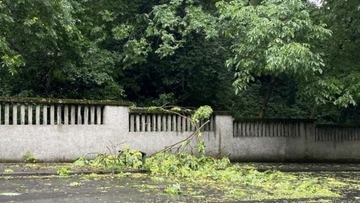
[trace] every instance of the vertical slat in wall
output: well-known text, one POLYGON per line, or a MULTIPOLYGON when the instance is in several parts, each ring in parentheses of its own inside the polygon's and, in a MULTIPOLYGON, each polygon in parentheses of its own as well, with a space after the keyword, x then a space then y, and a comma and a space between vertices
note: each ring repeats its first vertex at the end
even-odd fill
POLYGON ((68 105, 64 105, 64 122, 63 120, 64 125, 68 125, 69 123, 69 110, 68 105))
POLYGON ((181 123, 182 117, 178 115, 176 115, 177 121, 177 130, 178 132, 182 132, 182 124, 181 126, 182 121, 181 123))
POLYGON ((250 136, 252 137, 256 137, 257 136, 256 131, 256 121, 251 121, 251 126, 250 130, 251 128, 250 136))
POLYGON ((70 114, 70 123, 71 125, 75 125, 76 123, 75 119, 76 115, 76 108, 73 104, 71 107, 70 114))
POLYGON ((9 117, 10 111, 9 103, 8 105, 6 102, 5 107, 5 113, 4 118, 5 120, 4 121, 5 125, 9 125, 9 119, 10 115, 9 117))
POLYGON ((98 106, 96 110, 97 115, 96 118, 96 124, 99 125, 101 124, 102 116, 102 110, 100 106, 98 106))
POLYGON ((151 115, 148 114, 146 117, 146 131, 149 132, 151 131, 151 115))
POLYGON ((53 125, 55 124, 55 106, 54 105, 50 105, 50 124, 53 125))
POLYGON ((250 136, 255 137, 257 136, 256 132, 257 124, 256 126, 257 121, 252 121, 251 124, 251 131, 250 136))
POLYGON ((62 115, 60 114, 62 114, 61 109, 61 105, 57 105, 57 114, 56 112, 57 118, 57 125, 60 125, 62 122, 62 118, 61 120, 62 115))
POLYGON ((259 137, 259 128, 260 126, 258 121, 254 121, 256 122, 253 122, 253 129, 252 136, 259 137))
POLYGON ((25 125, 25 105, 24 104, 20 104, 20 125, 25 125))
POLYGON ((88 125, 89 121, 88 123, 89 119, 89 110, 88 106, 85 106, 84 109, 84 122, 83 120, 84 125, 88 125))
POLYGON ((181 124, 182 122, 182 132, 186 132, 187 129, 186 128, 187 119, 185 117, 181 117, 181 122, 182 120, 181 124))
POLYGON ((2 106, 0 102, 0 125, 2 125, 3 124, 2 119, 3 118, 2 113, 2 106))
POLYGON ((161 115, 160 114, 156 114, 157 126, 157 131, 160 132, 161 130, 161 124, 162 126, 161 119, 161 115))
POLYGON ((263 122, 264 124, 263 129, 264 127, 263 136, 264 137, 268 137, 268 123, 267 122, 263 122))
POLYGON ((248 134, 248 128, 247 130, 248 124, 248 122, 243 122, 244 129, 243 127, 244 131, 243 132, 244 137, 247 137, 248 136, 247 132, 248 134))
POLYGON ((90 109, 90 124, 93 125, 95 124, 95 106, 91 106, 90 109))
POLYGON ((166 116, 167 122, 166 127, 166 131, 171 131, 172 121, 172 116, 173 115, 169 114, 166 116))
POLYGON ((15 125, 17 125, 17 103, 14 103, 13 106, 12 110, 13 122, 12 124, 15 125))
POLYGON ((243 136, 246 137, 247 137, 247 122, 242 122, 243 126, 243 136))
POLYGON ((35 123, 36 125, 40 125, 40 106, 39 105, 35 105, 35 123))
POLYGON ((214 125, 215 127, 215 117, 213 114, 210 118, 209 128, 210 126, 209 131, 214 131, 215 129, 214 125))
POLYGON ((355 137, 355 131, 356 129, 355 128, 351 128, 351 140, 356 140, 355 137))
POLYGON ((152 127, 151 131, 154 132, 157 130, 157 118, 155 114, 152 114, 152 127))
POLYGON ((290 137, 291 136, 290 133, 291 135, 290 130, 291 130, 290 127, 291 123, 287 123, 286 129, 287 135, 285 136, 290 137))
POLYGON ((176 127, 177 127, 177 122, 176 118, 177 120, 177 115, 174 114, 172 117, 172 126, 171 127, 172 131, 176 132, 177 131, 178 131, 176 127))
POLYGON ((20 106, 20 123, 21 125, 25 125, 25 106, 26 105, 22 104, 20 106))
POLYGON ((275 135, 275 127, 274 123, 269 122, 270 129, 269 127, 270 130, 269 133, 269 136, 274 137, 275 135))
POLYGON ((161 121, 162 119, 161 123, 161 127, 162 131, 166 131, 167 120, 167 116, 168 115, 164 114, 162 115, 161 116, 161 121))
MULTIPOLYGON (((191 131, 192 130, 191 119, 186 119, 186 124, 187 128, 186 131, 191 131)), ((187 116, 187 118, 188 118, 188 117, 187 116)))
POLYGON ((250 121, 248 121, 247 124, 247 137, 250 137, 251 135, 251 126, 252 122, 250 121))
POLYGON ((246 123, 244 122, 240 122, 240 135, 241 137, 245 137, 245 135, 246 123))
POLYGON ((48 107, 45 103, 43 106, 43 125, 48 125, 48 114, 47 109, 48 107))
POLYGON ((140 114, 135 114, 135 131, 138 132, 140 131, 140 114))
POLYGON ((78 105, 77 110, 77 123, 78 125, 82 125, 83 124, 82 121, 82 116, 81 112, 82 106, 78 105))
POLYGON ((262 121, 258 121, 258 134, 259 132, 258 136, 261 137, 265 136, 264 135, 264 133, 265 123, 262 121))
POLYGON ((236 131, 236 135, 235 133, 236 137, 238 137, 242 136, 241 128, 243 124, 242 122, 235 122, 236 131))
POLYGON ((140 115, 141 117, 141 132, 145 132, 146 122, 146 116, 148 115, 145 114, 140 115))
POLYGON ((33 123, 33 106, 34 105, 30 104, 28 106, 28 125, 32 125, 33 123))
POLYGON ((248 137, 250 136, 250 121, 246 122, 245 123, 246 127, 245 128, 245 136, 248 137))

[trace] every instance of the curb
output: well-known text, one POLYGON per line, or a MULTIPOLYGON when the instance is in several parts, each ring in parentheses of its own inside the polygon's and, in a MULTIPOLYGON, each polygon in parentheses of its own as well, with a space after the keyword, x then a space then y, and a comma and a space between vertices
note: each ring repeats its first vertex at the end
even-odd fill
MULTIPOLYGON (((66 174, 69 175, 84 175, 95 174, 102 175, 111 174, 130 173, 145 173, 148 171, 144 170, 105 170, 101 171, 70 171, 66 174)), ((13 172, 3 173, 5 172, 0 173, 0 177, 19 176, 59 176, 59 174, 55 171, 46 171, 40 172, 33 171, 29 172, 13 172)))
MULTIPOLYGON (((266 168, 260 168, 255 170, 262 172, 273 170, 283 172, 337 172, 360 172, 360 168, 358 169, 350 169, 352 168, 344 169, 325 169, 327 170, 314 168, 312 169, 286 169, 266 168)), ((112 174, 129 173, 133 174, 138 173, 146 173, 149 171, 143 170, 110 170, 88 171, 83 171, 79 170, 77 171, 70 171, 66 174, 69 175, 87 175, 92 174, 103 175, 112 174)), ((0 177, 11 177, 16 176, 14 177, 31 176, 59 176, 59 174, 55 171, 43 171, 39 172, 35 171, 31 171, 27 172, 2 172, 0 173, 0 177)))
POLYGON ((317 168, 307 169, 284 169, 270 168, 264 169, 266 168, 258 168, 260 169, 255 169, 260 172, 264 172, 269 170, 273 170, 283 172, 360 172, 360 168, 356 169, 355 168, 339 169, 321 169, 317 168))

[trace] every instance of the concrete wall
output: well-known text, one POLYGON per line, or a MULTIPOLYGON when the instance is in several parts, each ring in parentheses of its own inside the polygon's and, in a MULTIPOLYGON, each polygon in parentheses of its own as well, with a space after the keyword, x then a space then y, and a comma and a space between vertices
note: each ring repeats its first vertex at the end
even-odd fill
POLYGON ((316 125, 314 137, 307 143, 308 152, 308 158, 314 160, 334 161, 338 160, 349 161, 360 161, 360 128, 357 126, 326 125, 325 125, 316 125))
MULTIPOLYGON (((114 154, 128 145, 130 148, 140 150, 150 155, 158 151, 162 150, 166 147, 183 140, 192 134, 190 128, 183 131, 170 131, 166 130, 162 131, 144 132, 130 132, 129 108, 122 106, 106 106, 102 108, 102 112, 91 111, 91 107, 82 107, 76 106, 76 108, 82 109, 81 114, 77 120, 87 120, 89 124, 82 124, 75 122, 71 125, 71 110, 66 119, 63 114, 56 111, 58 105, 51 104, 53 110, 52 117, 46 119, 48 124, 42 122, 45 113, 41 111, 34 113, 34 122, 24 123, 13 121, 6 121, 5 117, 9 120, 12 120, 12 114, 17 115, 20 113, 14 113, 21 108, 17 108, 12 112, 12 104, 7 107, 9 115, 5 116, 4 105, 0 106, 0 161, 24 161, 23 155, 28 151, 39 160, 44 161, 72 161, 77 158, 84 155, 91 158, 100 153, 114 154), (92 114, 99 114, 103 115, 102 122, 91 124, 91 117, 97 118, 92 114), (88 109, 88 113, 83 113, 84 109, 88 109), (60 121, 63 120, 69 120, 69 122, 60 121)), ((201 133, 209 150, 208 154, 213 155, 218 153, 217 138, 212 130, 201 133)), ((29 116, 26 114, 21 114, 19 120, 26 120, 29 116)), ((196 148, 186 148, 190 152, 196 152, 196 148)), ((192 141, 191 147, 196 145, 196 141, 192 141)), ((67 107, 61 107, 63 112, 64 109, 72 109, 67 107)))
POLYGON ((310 120, 288 120, 280 119, 276 120, 254 119, 249 119, 247 120, 234 122, 234 136, 228 140, 230 150, 229 155, 232 160, 237 161, 283 161, 300 160, 304 159, 307 152, 306 145, 308 136, 310 136, 313 132, 314 123, 310 120))
MULTIPOLYGON (((182 142, 195 132, 195 127, 191 125, 190 120, 178 115, 158 112, 159 113, 150 113, 146 111, 140 111, 142 112, 131 113, 129 116, 129 132, 121 136, 121 140, 129 144, 131 148, 137 149, 150 155, 162 150, 176 143, 182 142)), ((214 131, 215 117, 212 116, 209 124, 207 124, 203 130, 202 135, 208 150, 206 153, 213 156, 218 154, 218 139, 214 131)), ((190 146, 182 149, 191 153, 196 153, 196 149, 197 139, 192 139, 190 146)))
MULTIPOLYGON (((13 104, 5 105, 0 102, 0 161, 22 161, 24 153, 29 152, 42 161, 71 161, 83 155, 94 156, 98 153, 108 153, 113 154, 127 145, 131 148, 140 150, 150 155, 184 139, 191 135, 193 129, 185 119, 174 115, 154 113, 131 113, 129 108, 125 106, 88 104, 87 106, 82 104, 70 105, 61 103, 53 104, 41 104, 41 108, 33 104, 13 104)), ((211 122, 202 134, 205 141, 207 155, 215 156, 228 156, 234 161, 275 161, 318 160, 333 161, 343 160, 360 161, 360 128, 316 125, 314 120, 291 120, 287 119, 267 120, 261 120, 257 119, 236 121, 229 115, 217 114, 211 118, 211 122)), ((195 148, 188 148, 188 152, 196 152, 195 148)), ((196 140, 191 144, 195 146, 196 140)))
POLYGON ((234 129, 234 137, 227 142, 231 149, 228 155, 234 161, 353 161, 360 162, 360 128, 356 127, 351 127, 336 125, 317 125, 314 120, 291 120, 277 119, 261 121, 257 119, 247 120, 248 121, 235 122, 233 126, 242 125, 241 133, 238 133, 239 129, 234 129))
POLYGON ((23 160, 23 155, 28 151, 38 159, 44 161, 69 161, 90 153, 95 153, 107 152, 107 148, 120 143, 119 132, 126 132, 128 128, 127 123, 128 119, 127 115, 128 111, 128 107, 118 107, 108 106, 104 108, 104 125, 16 125, 0 125, 0 160, 19 161, 23 160))

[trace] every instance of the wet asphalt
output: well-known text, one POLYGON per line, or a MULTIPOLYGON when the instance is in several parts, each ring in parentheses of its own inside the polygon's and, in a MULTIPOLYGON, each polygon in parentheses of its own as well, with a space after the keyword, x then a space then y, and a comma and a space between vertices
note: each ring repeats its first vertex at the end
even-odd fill
POLYGON ((115 179, 89 180, 78 177, 69 177, 65 178, 53 177, 45 177, 41 178, 37 177, 27 177, 25 178, 20 178, 0 179, 0 202, 33 202, 37 203, 72 202, 86 203, 93 202, 168 202, 173 201, 167 197, 144 192, 139 192, 135 186, 131 179, 124 178, 120 179, 115 179))
MULTIPOLYGON (((146 177, 134 178, 130 176, 119 178, 114 178, 110 175, 104 176, 97 176, 97 178, 92 178, 88 175, 75 175, 77 174, 104 173, 104 171, 94 171, 88 170, 76 171, 70 176, 63 177, 56 174, 56 165, 40 165, 40 167, 36 167, 26 164, 8 164, 0 163, 0 202, 19 202, 50 203, 77 202, 81 203, 102 202, 135 202, 133 203, 142 202, 228 202, 224 200, 213 201, 206 198, 206 195, 201 199, 183 195, 175 196, 166 195, 159 191, 152 192, 151 185, 151 181, 146 177), (141 188, 140 185, 150 185, 150 188, 141 188)), ((360 175, 360 164, 290 164, 286 165, 282 164, 280 168, 284 171, 310 171, 336 171, 337 174, 353 174, 360 175)), ((360 203, 360 190, 354 190, 343 198, 325 201, 322 202, 356 202, 360 203)), ((266 163, 256 165, 261 170, 265 170, 273 168, 279 164, 266 163)), ((276 200, 275 202, 295 202, 290 200, 276 200)), ((299 200, 298 202, 309 202, 306 200, 299 200)))

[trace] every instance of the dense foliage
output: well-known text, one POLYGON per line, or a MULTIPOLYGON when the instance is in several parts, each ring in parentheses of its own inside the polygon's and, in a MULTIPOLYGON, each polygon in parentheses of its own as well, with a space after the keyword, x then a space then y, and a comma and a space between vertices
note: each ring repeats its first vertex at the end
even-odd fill
POLYGON ((50 1, 0 0, 0 96, 44 97, 129 100, 141 106, 164 105, 198 106, 209 105, 218 110, 232 110, 238 117, 313 117, 325 122, 357 122, 360 113, 357 107, 360 98, 359 49, 360 43, 360 4, 357 0, 339 1, 329 0, 316 5, 304 0, 209 0, 158 0, 154 1, 126 0, 58 0, 50 1))

